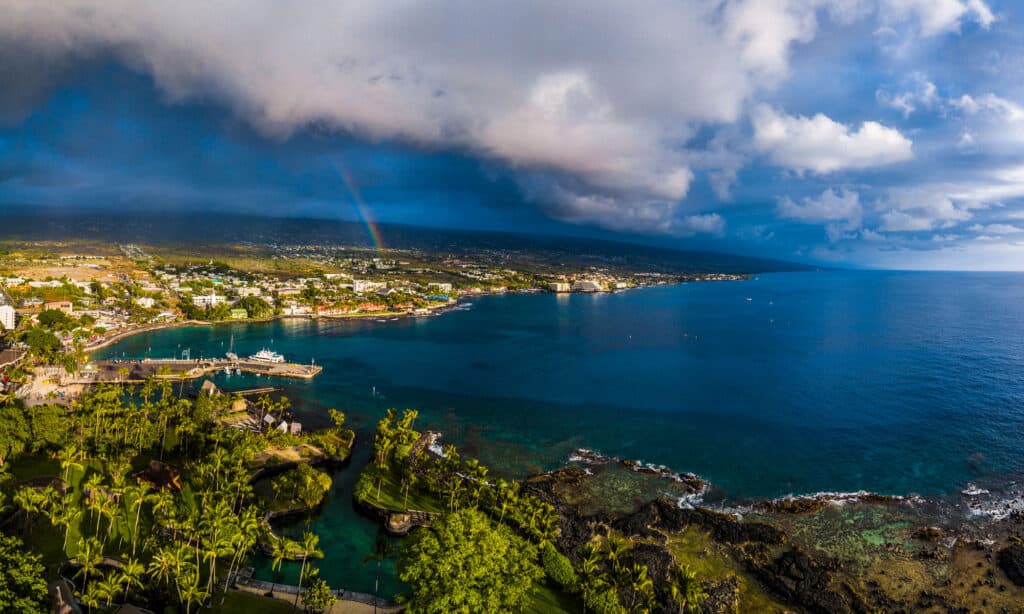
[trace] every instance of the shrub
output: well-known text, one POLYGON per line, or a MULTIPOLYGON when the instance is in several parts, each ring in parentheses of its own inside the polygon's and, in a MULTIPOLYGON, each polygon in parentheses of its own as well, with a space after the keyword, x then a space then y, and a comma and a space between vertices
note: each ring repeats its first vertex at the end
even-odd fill
POLYGON ((578 584, 578 577, 569 559, 561 553, 548 541, 542 548, 541 553, 541 561, 546 575, 565 589, 574 592, 578 584))

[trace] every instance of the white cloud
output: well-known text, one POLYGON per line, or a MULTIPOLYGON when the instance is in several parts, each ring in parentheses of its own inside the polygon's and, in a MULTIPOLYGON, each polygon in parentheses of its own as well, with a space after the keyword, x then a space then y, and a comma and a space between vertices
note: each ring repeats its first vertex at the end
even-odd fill
POLYGON ((853 237, 852 232, 860 228, 862 221, 862 206, 857 192, 841 190, 837 192, 829 188, 816 198, 804 198, 798 203, 787 197, 781 198, 778 203, 777 212, 780 217, 805 223, 825 223, 826 234, 831 241, 853 237))
POLYGON ((763 104, 753 113, 754 141, 755 147, 768 154, 776 164, 798 171, 825 173, 847 169, 860 169, 891 164, 913 158, 912 143, 897 130, 872 121, 863 122, 857 131, 851 131, 851 127, 837 122, 820 113, 812 117, 787 115, 763 104))
POLYGON ((915 72, 908 78, 908 89, 898 94, 893 94, 883 89, 877 89, 876 94, 876 99, 880 104, 900 111, 905 119, 920 107, 930 109, 940 101, 936 87, 923 73, 915 72))
POLYGON ((995 21, 995 17, 986 3, 980 0, 881 0, 880 11, 884 22, 903 23, 913 19, 920 29, 921 35, 927 37, 949 32, 959 31, 962 23, 966 18, 987 29, 995 21))
POLYGON ((988 235, 1004 235, 1024 232, 1024 229, 1008 224, 998 223, 984 225, 980 224, 973 225, 968 228, 971 232, 980 233, 988 235))
POLYGON ((926 217, 909 214, 903 211, 892 210, 882 214, 882 223, 879 228, 880 231, 891 232, 927 231, 932 229, 934 225, 933 220, 926 217))
POLYGON ((968 115, 976 115, 980 113, 986 113, 1009 122, 1019 122, 1024 121, 1024 107, 1014 102, 997 96, 991 92, 975 98, 966 94, 957 99, 950 100, 950 104, 959 109, 968 115))
MULTIPOLYGON (((957 182, 936 183, 889 190, 887 197, 879 203, 882 221, 881 230, 894 232, 930 230, 938 228, 950 228, 972 219, 975 211, 996 207, 1024 198, 1024 165, 1012 165, 993 169, 981 175, 957 182)), ((1000 234, 1016 227, 1005 224, 990 224, 986 226, 973 224, 970 230, 991 235, 1000 234)), ((1001 219, 1015 219, 1020 215, 1018 211, 1007 211, 1001 215, 1001 219)))

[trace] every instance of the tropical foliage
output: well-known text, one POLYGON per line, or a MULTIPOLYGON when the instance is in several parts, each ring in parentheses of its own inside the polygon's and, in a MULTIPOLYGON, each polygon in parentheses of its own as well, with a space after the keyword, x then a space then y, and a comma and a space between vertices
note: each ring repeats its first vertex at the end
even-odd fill
POLYGON ((447 515, 439 522, 417 533, 410 542, 401 561, 400 578, 413 586, 409 605, 411 611, 429 613, 463 612, 468 613, 508 612, 521 610, 526 603, 533 583, 543 577, 543 572, 536 563, 536 548, 503 525, 495 525, 481 512, 467 509, 447 515))
MULTIPOLYGON (((150 380, 140 386, 100 385, 69 409, 43 405, 29 411, 14 401, 0 407, 0 465, 7 461, 12 473, 36 478, 16 486, 12 478, 4 488, 21 519, 15 526, 30 544, 49 551, 55 565, 67 559, 60 572, 72 581, 78 600, 91 608, 105 608, 128 602, 143 603, 158 611, 172 605, 189 614, 225 590, 229 579, 258 545, 271 539, 264 517, 268 507, 250 486, 254 456, 270 444, 269 435, 221 427, 214 418, 226 410, 232 397, 201 395, 194 401, 177 397, 169 380, 150 380)), ((281 492, 307 502, 330 487, 330 477, 303 464, 280 482, 281 492)), ((321 556, 316 535, 308 532, 302 543, 285 543, 286 557, 303 560, 300 582, 310 579, 305 561, 321 556)), ((21 583, 18 566, 2 576, 21 583)), ((3 607, 4 592, 0 589, 0 611, 39 611, 3 607)), ((0 558, 15 546, 0 542, 0 558)), ((38 564, 38 557, 22 557, 25 565, 38 564)), ((45 578, 40 568, 33 576, 45 578)))

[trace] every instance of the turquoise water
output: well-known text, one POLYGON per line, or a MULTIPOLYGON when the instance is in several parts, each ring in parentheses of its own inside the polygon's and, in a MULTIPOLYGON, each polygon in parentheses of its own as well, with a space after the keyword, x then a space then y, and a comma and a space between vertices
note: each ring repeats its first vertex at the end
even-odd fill
MULTIPOLYGON (((223 354, 232 335, 240 355, 268 346, 295 362, 315 361, 326 369, 314 382, 288 383, 288 395, 309 425, 325 420, 327 406, 347 410, 359 437, 353 466, 336 474, 335 496, 311 526, 331 541, 330 558, 322 564, 325 579, 353 590, 372 590, 375 564, 359 562, 372 550, 376 528, 351 509, 351 485, 360 462, 368 456, 372 426, 387 406, 418 407, 423 425, 443 430, 450 439, 497 469, 516 475, 557 466, 578 446, 697 472, 735 498, 863 489, 892 494, 955 492, 968 481, 1024 473, 1024 454, 1019 445, 1024 406, 1024 275, 1006 274, 818 272, 762 275, 751 281, 663 286, 607 295, 514 295, 477 298, 468 308, 433 317, 388 321, 282 321, 166 330, 131 338, 104 352, 108 356, 168 356, 188 346, 194 356, 223 354)), ((242 388, 269 380, 218 376, 218 385, 242 388)), ((392 573, 385 573, 388 591, 397 588, 392 573)))

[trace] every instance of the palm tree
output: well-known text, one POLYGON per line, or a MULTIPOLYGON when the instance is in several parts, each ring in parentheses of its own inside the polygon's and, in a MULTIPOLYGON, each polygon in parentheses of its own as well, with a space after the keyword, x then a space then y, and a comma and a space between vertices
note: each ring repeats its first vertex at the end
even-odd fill
POLYGON ((323 552, 317 549, 319 538, 316 534, 306 531, 303 536, 303 540, 301 545, 302 561, 298 585, 298 589, 293 606, 293 612, 297 605, 302 586, 302 583, 304 578, 306 565, 310 557, 323 558, 323 552))
POLYGON ((72 503, 73 495, 69 493, 59 499, 60 503, 52 505, 49 514, 50 520, 53 526, 63 528, 64 536, 62 546, 62 552, 66 552, 67 548, 67 542, 70 530, 70 526, 80 518, 82 513, 81 509, 72 503))
MULTIPOLYGON (((377 567, 375 581, 374 596, 378 596, 380 575, 383 560, 389 556, 390 552, 391 542, 389 536, 383 528, 379 526, 375 541, 373 553, 362 560, 363 565, 372 560, 377 560, 377 567)), ((374 608, 376 612, 376 604, 374 608)))
POLYGON ((120 591, 120 584, 117 578, 112 576, 104 578, 96 583, 95 590, 97 598, 103 600, 108 608, 114 599, 120 591))
POLYGON ((620 565, 619 558, 625 548, 625 541, 623 538, 616 535, 609 535, 605 542, 605 554, 608 561, 617 571, 620 565))
POLYGON ((708 597, 707 593, 697 578, 696 573, 688 566, 684 565, 671 570, 670 577, 670 591, 673 599, 678 605, 680 613, 695 614, 701 611, 701 607, 708 597))
POLYGON ((98 565, 103 561, 102 544, 94 537, 89 537, 85 538, 80 538, 78 542, 78 551, 76 557, 81 567, 75 576, 84 575, 84 585, 87 586, 89 582, 89 575, 98 570, 98 565))
POLYGON ((629 585, 633 592, 632 604, 634 608, 638 606, 638 601, 646 607, 649 606, 649 602, 653 600, 654 596, 654 588, 652 580, 648 576, 648 569, 646 565, 634 563, 630 572, 629 585))
POLYGON ((147 488, 139 485, 129 485, 123 489, 122 499, 126 505, 126 511, 130 513, 134 512, 134 521, 131 534, 132 556, 135 556, 138 539, 138 532, 142 506, 147 501, 147 488))
POLYGON ((184 588, 180 592, 182 602, 186 604, 186 614, 190 614, 192 604, 201 604, 210 594, 199 589, 199 583, 198 570, 193 573, 189 574, 184 588))
POLYGON ((287 557, 287 539, 272 534, 272 572, 274 573, 270 592, 270 596, 273 596, 273 593, 279 573, 284 561, 287 557))
POLYGON ((72 443, 63 448, 57 453, 57 457, 60 462, 60 466, 64 472, 64 482, 68 482, 71 469, 82 470, 83 466, 80 462, 84 457, 84 452, 72 443))
POLYGON ((145 572, 145 567, 136 559, 130 558, 124 562, 117 578, 118 584, 124 586, 124 601, 127 602, 132 588, 142 589, 144 586, 142 579, 145 572))
POLYGON ((234 550, 225 581, 224 591, 226 595, 236 563, 240 566, 246 555, 256 543, 260 525, 255 512, 251 508, 247 508, 237 517, 232 545, 234 550))
POLYGON ((153 556, 148 566, 148 572, 158 584, 168 585, 174 576, 177 563, 174 554, 173 549, 169 547, 165 547, 158 550, 153 556))

